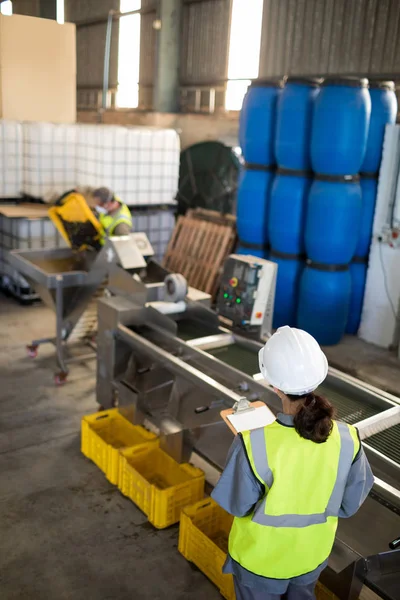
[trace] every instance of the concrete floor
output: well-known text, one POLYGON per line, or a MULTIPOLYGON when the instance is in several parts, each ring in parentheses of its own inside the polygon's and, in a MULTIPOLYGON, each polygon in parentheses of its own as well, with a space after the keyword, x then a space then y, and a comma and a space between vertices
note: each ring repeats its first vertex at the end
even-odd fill
POLYGON ((53 319, 50 311, 41 306, 22 308, 16 302, 0 297, 0 600, 94 600, 221 599, 218 590, 192 565, 183 558, 177 550, 178 527, 157 531, 148 524, 145 516, 113 486, 109 484, 98 468, 80 453, 80 420, 83 415, 95 411, 95 363, 73 366, 68 384, 60 389, 53 385, 54 362, 52 348, 43 346, 37 359, 32 360, 26 357, 25 345, 33 338, 52 333, 53 319))

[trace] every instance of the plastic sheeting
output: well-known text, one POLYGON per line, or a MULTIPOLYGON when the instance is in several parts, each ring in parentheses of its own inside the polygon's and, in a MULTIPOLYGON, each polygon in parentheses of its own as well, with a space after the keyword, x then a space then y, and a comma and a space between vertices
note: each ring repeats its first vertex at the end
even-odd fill
POLYGON ((397 346, 399 340, 400 318, 400 249, 394 242, 393 247, 387 243, 387 234, 395 224, 393 218, 400 203, 400 126, 388 125, 386 129, 379 179, 373 230, 373 238, 370 253, 362 316, 359 332, 359 336, 365 340, 383 347, 397 346))

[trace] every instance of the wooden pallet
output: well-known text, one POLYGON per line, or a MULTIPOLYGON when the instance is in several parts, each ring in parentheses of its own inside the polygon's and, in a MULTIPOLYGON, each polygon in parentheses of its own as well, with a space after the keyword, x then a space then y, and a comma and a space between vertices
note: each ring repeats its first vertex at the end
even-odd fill
POLYGON ((187 280, 189 285, 210 294, 214 297, 218 290, 220 276, 225 259, 232 252, 236 239, 235 218, 230 215, 226 216, 214 212, 198 209, 189 211, 186 215, 179 218, 168 246, 164 260, 164 264, 169 270, 182 274, 187 280))

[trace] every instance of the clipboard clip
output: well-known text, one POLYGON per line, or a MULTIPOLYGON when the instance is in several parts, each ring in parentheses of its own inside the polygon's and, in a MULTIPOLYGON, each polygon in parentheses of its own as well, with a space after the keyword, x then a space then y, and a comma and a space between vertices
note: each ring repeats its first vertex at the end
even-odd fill
POLYGON ((251 406, 250 401, 246 399, 248 398, 243 397, 233 405, 233 414, 241 414, 255 410, 255 408, 251 406))

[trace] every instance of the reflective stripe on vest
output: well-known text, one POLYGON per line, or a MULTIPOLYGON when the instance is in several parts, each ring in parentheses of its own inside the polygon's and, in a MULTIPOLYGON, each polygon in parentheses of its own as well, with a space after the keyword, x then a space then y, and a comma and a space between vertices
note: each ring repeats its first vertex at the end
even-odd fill
POLYGON ((359 449, 360 445, 356 429, 346 424, 334 422, 332 433, 324 444, 316 444, 299 436, 294 428, 282 425, 277 421, 265 428, 243 433, 243 440, 249 461, 255 475, 265 488, 265 494, 249 516, 234 519, 229 541, 229 552, 232 558, 246 569, 263 577, 279 579, 288 579, 313 571, 327 559, 332 549, 338 522, 338 514, 351 465, 359 449))
MULTIPOLYGON (((267 496, 262 499, 254 511, 253 521, 261 525, 276 527, 306 527, 312 525, 325 523, 330 516, 337 517, 339 512, 349 471, 355 454, 354 449, 354 443, 349 428, 345 423, 337 423, 341 441, 338 469, 335 484, 327 505, 326 509, 323 513, 309 514, 296 514, 268 515, 266 512, 267 496)), ((273 482, 273 476, 272 472, 269 468, 265 440, 264 428, 251 431, 250 438, 253 458, 258 475, 266 484, 270 488, 273 482)))

